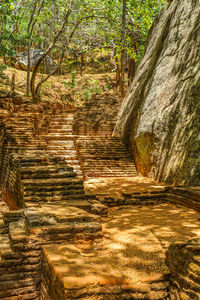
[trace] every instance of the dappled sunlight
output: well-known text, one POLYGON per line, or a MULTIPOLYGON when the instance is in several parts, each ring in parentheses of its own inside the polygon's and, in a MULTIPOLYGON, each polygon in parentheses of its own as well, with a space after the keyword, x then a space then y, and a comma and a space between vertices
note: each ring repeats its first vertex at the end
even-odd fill
POLYGON ((138 192, 147 193, 147 189, 149 191, 163 191, 165 187, 165 185, 158 184, 154 181, 146 177, 142 177, 139 176, 132 178, 114 177, 116 178, 93 178, 86 181, 84 183, 86 194, 97 194, 116 195, 138 193, 138 192))

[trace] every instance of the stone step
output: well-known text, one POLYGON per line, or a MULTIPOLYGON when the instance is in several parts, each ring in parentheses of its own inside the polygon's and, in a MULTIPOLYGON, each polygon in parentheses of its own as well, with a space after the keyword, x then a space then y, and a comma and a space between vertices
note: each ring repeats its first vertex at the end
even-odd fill
POLYGON ((75 151, 74 153, 70 153, 69 151, 62 150, 54 151, 56 150, 51 150, 47 149, 47 153, 50 155, 52 155, 64 158, 67 160, 77 160, 77 157, 75 151))
POLYGON ((59 173, 65 172, 65 173, 69 172, 71 175, 71 173, 73 170, 73 168, 66 165, 60 166, 55 166, 54 164, 50 164, 46 166, 38 165, 40 166, 21 167, 20 170, 23 174, 33 173, 36 172, 52 173, 61 172, 59 173))
MULTIPOLYGON (((70 166, 72 166, 79 169, 80 168, 79 163, 80 162, 76 159, 78 158, 74 159, 66 159, 66 163, 70 166)), ((62 155, 57 156, 64 159, 66 158, 66 156, 62 155)))
POLYGON ((112 148, 113 147, 103 148, 96 148, 92 149, 91 147, 87 149, 85 147, 84 149, 80 147, 79 148, 81 152, 82 153, 86 155, 90 155, 92 157, 93 155, 102 154, 103 156, 106 155, 106 156, 108 155, 112 156, 112 154, 116 155, 120 154, 129 155, 131 158, 131 156, 127 149, 125 148, 120 148, 116 147, 112 148))
MULTIPOLYGON (((65 223, 63 224, 61 223, 55 226, 53 226, 41 227, 40 231, 40 235, 42 236, 44 242, 51 242, 51 244, 57 241, 63 242, 66 241, 72 241, 72 242, 78 238, 81 240, 89 240, 102 239, 102 229, 101 225, 97 222, 89 222, 85 221, 87 222, 79 222, 76 224, 75 222, 69 223, 65 223)), ((34 232, 34 228, 32 231, 34 232)))
POLYGON ((63 121, 52 121, 51 123, 51 127, 58 126, 72 126, 73 124, 73 120, 67 120, 63 121))
MULTIPOLYGON (((53 141, 51 146, 55 146, 53 145, 58 146, 67 146, 71 145, 74 146, 74 141, 72 137, 71 139, 69 139, 65 141, 61 140, 62 141, 57 140, 53 141)), ((51 141, 48 141, 48 145, 50 145, 51 141)))
POLYGON ((62 186, 56 185, 58 186, 41 186, 43 187, 36 186, 26 187, 24 190, 24 197, 28 196, 37 195, 58 195, 58 192, 60 192, 59 195, 75 195, 84 194, 84 191, 83 186, 79 185, 81 186, 72 185, 67 188, 62 186))
POLYGON ((72 148, 67 149, 63 147, 48 146, 47 149, 48 152, 55 153, 53 152, 57 153, 64 152, 62 153, 69 154, 76 154, 76 150, 72 148))
POLYGON ((55 140, 62 141, 69 140, 73 140, 74 136, 75 137, 77 136, 69 135, 59 135, 55 134, 53 135, 54 134, 50 134, 48 135, 44 135, 41 137, 47 140, 55 140))
POLYGON ((71 128, 67 129, 61 129, 63 128, 57 129, 53 129, 51 128, 48 133, 49 134, 51 135, 55 133, 56 134, 61 134, 59 135, 68 134, 72 134, 72 129, 71 128))
POLYGON ((0 234, 0 261, 1 263, 3 259, 8 255, 13 253, 11 248, 10 239, 8 234, 0 234))
POLYGON ((121 174, 123 173, 115 174, 111 173, 109 174, 105 173, 101 173, 97 174, 95 173, 91 174, 83 173, 85 174, 85 178, 89 179, 90 178, 102 178, 106 177, 104 178, 120 177, 128 178, 135 177, 138 175, 136 174, 121 174))
POLYGON ((109 160, 103 160, 99 159, 95 161, 91 161, 83 160, 81 158, 82 164, 85 168, 89 167, 89 168, 93 167, 94 168, 101 168, 101 167, 105 168, 116 167, 116 168, 129 167, 135 166, 134 162, 130 160, 113 160, 107 159, 109 160))
POLYGON ((105 163, 103 164, 100 163, 95 165, 91 164, 88 164, 82 163, 82 167, 87 171, 91 170, 91 167, 94 170, 98 171, 103 170, 107 171, 112 170, 120 171, 120 170, 124 171, 124 170, 128 172, 131 171, 135 170, 135 165, 132 163, 128 163, 116 164, 108 162, 107 161, 107 166, 105 163))
POLYGON ((73 172, 75 171, 69 172, 56 172, 58 173, 50 172, 45 172, 35 171, 31 173, 27 172, 22 173, 21 178, 24 179, 29 179, 33 178, 37 179, 52 178, 68 178, 66 177, 72 178, 76 176, 77 175, 73 172))
POLYGON ((82 201, 86 199, 85 194, 81 193, 83 194, 80 194, 58 195, 53 196, 49 195, 42 195, 38 194, 30 196, 26 196, 25 194, 24 200, 25 198, 25 203, 30 202, 40 202, 38 203, 45 202, 55 202, 57 203, 59 201, 73 201, 71 200, 78 201, 82 201))
POLYGON ((135 170, 131 171, 116 170, 112 169, 109 171, 108 171, 104 169, 95 170, 95 168, 92 172, 90 168, 90 170, 86 170, 83 168, 85 172, 88 176, 89 174, 93 175, 91 174, 95 175, 93 174, 98 175, 105 174, 109 175, 114 174, 112 175, 116 174, 116 176, 120 174, 129 175, 133 174, 134 176, 138 173, 135 170))
POLYGON ((119 164, 113 163, 108 161, 106 166, 105 162, 104 164, 101 164, 101 162, 98 164, 93 164, 87 163, 86 165, 83 161, 82 164, 82 168, 83 166, 85 170, 91 170, 92 167, 95 170, 104 170, 108 171, 113 169, 118 170, 122 170, 122 171, 126 170, 127 172, 131 169, 133 168, 135 171, 135 167, 134 163, 129 163, 131 162, 119 164))
POLYGON ((52 120, 56 121, 55 120, 57 121, 68 120, 73 120, 74 118, 73 114, 67 114, 65 115, 54 115, 52 119, 52 120))
POLYGON ((53 142, 51 146, 50 142, 47 147, 47 150, 56 150, 54 151, 63 150, 68 151, 70 153, 76 153, 76 151, 74 145, 72 144, 67 145, 66 143, 62 145, 63 144, 59 145, 58 144, 54 145, 53 142))
POLYGON ((24 186, 26 187, 39 185, 37 186, 52 186, 63 185, 70 186, 71 184, 76 185, 83 185, 83 184, 79 179, 75 178, 71 177, 73 178, 56 178, 38 179, 29 179, 23 180, 24 186))
POLYGON ((53 125, 51 122, 51 127, 50 128, 55 130, 56 129, 64 129, 62 130, 67 129, 72 129, 72 128, 71 124, 67 125, 65 124, 61 125, 63 124, 53 125))

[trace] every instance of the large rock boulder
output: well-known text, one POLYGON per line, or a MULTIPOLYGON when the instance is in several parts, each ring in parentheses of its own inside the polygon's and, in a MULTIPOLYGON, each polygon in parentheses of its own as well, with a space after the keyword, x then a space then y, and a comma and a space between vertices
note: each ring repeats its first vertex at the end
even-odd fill
MULTIPOLYGON (((26 71, 27 70, 28 62, 28 51, 17 54, 15 57, 13 57, 11 62, 14 67, 18 69, 26 71)), ((57 66, 57 64, 48 56, 46 56, 45 61, 41 64, 40 71, 43 73, 47 73, 47 74, 54 70, 57 66)), ((35 66, 37 62, 43 54, 43 51, 42 51, 38 49, 32 49, 30 52, 30 63, 31 71, 33 71, 34 67, 35 66)))
POLYGON ((137 71, 130 90, 122 105, 118 118, 117 124, 114 131, 114 135, 120 135, 129 146, 134 155, 138 171, 145 176, 150 176, 157 180, 173 184, 196 185, 200 185, 200 0, 175 0, 162 10, 156 19, 149 34, 144 54, 137 71))

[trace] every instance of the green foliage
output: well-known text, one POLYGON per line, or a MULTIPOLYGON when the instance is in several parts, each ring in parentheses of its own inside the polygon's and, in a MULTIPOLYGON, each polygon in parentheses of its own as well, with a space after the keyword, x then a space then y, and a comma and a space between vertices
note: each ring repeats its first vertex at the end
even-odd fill
POLYGON ((86 100, 90 99, 94 94, 98 94, 102 92, 103 91, 100 85, 99 86, 99 82, 100 81, 92 79, 94 80, 86 80, 84 85, 83 88, 84 88, 83 99, 86 100))
POLYGON ((91 91, 87 88, 84 89, 83 98, 84 100, 88 100, 91 99, 92 95, 91 91))
POLYGON ((72 70, 71 73, 71 81, 70 82, 64 81, 62 82, 67 90, 69 88, 74 88, 77 84, 75 81, 75 79, 77 71, 76 70, 72 70))
MULTIPOLYGON (((100 65, 104 64, 94 56, 101 51, 110 56, 112 52, 113 60, 116 63, 120 62, 122 23, 122 0, 78 0, 74 1, 58 0, 44 0, 44 5, 39 9, 42 0, 4 0, 0 2, 0 55, 6 57, 10 57, 14 55, 18 52, 27 50, 28 44, 45 51, 53 41, 56 34, 61 29, 62 23, 66 16, 67 12, 69 13, 68 20, 61 35, 56 40, 55 46, 51 52, 52 57, 59 60, 64 48, 68 56, 75 58, 67 61, 67 70, 74 68, 75 62, 80 61, 80 55, 93 56, 96 63, 100 65), (32 24, 34 24, 32 33, 28 26, 33 12, 32 24)), ((166 1, 162 0, 126 0, 127 4, 125 38, 125 55, 127 63, 131 57, 138 63, 141 58, 143 52, 147 34, 157 13, 161 10, 166 1)), ((99 93, 102 89, 96 82, 90 86, 86 84, 84 96, 86 99, 95 93, 99 93)), ((63 82, 67 89, 76 87, 76 73, 71 71, 71 82, 63 82)), ((105 85, 104 90, 109 90, 113 85, 109 82, 105 85)))

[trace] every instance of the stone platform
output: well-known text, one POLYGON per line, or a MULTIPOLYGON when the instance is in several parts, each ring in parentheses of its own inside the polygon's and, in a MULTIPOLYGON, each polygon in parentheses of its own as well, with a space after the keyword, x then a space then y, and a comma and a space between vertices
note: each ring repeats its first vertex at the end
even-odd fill
POLYGON ((148 178, 137 176, 138 177, 126 178, 121 177, 111 178, 100 178, 90 179, 84 182, 84 187, 85 191, 88 196, 96 195, 97 199, 109 206, 124 205, 140 205, 138 206, 156 204, 166 201, 166 192, 168 188, 167 186, 156 182, 148 178))
POLYGON ((103 227, 104 240, 100 243, 79 243, 71 244, 67 243, 55 246, 45 246, 43 249, 43 268, 42 291, 43 299, 49 299, 44 295, 49 295, 51 299, 169 299, 170 277, 170 272, 165 261, 165 252, 172 242, 184 243, 193 238, 200 238, 200 216, 198 212, 169 204, 159 204, 161 205, 141 207, 129 206, 118 208, 110 208, 108 218, 104 219, 102 223, 103 227))

